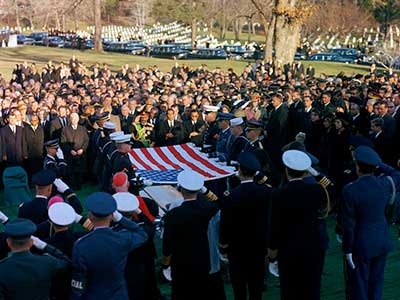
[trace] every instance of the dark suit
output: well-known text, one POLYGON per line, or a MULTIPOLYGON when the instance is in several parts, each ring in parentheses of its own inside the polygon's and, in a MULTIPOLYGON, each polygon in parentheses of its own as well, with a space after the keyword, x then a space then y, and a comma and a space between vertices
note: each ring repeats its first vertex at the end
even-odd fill
POLYGON ((24 139, 23 128, 18 126, 14 126, 16 130, 14 134, 9 126, 4 126, 6 127, 1 128, 0 132, 2 148, 2 159, 6 158, 5 162, 7 167, 10 166, 23 166, 23 158, 26 157, 26 153, 24 153, 24 139))
POLYGON ((264 281, 265 259, 268 253, 269 231, 271 203, 271 196, 272 188, 265 185, 260 185, 252 181, 250 182, 242 183, 229 194, 224 201, 221 211, 220 238, 220 244, 227 247, 227 251, 230 265, 230 276, 236 300, 247 299, 247 290, 249 295, 249 299, 257 299, 261 300, 264 281))
MULTIPOLYGON (((391 184, 386 176, 364 175, 357 180, 347 185, 343 189, 343 250, 345 254, 352 253, 354 263, 356 267, 354 270, 347 268, 349 283, 349 295, 352 300, 382 299, 383 279, 385 263, 387 254, 393 247, 389 227, 385 215, 385 210, 392 191, 391 184)), ((400 184, 400 172, 387 165, 381 164, 380 169, 384 175, 391 176, 396 186, 400 184)))
POLYGON ((49 133, 50 139, 60 139, 61 137, 61 133, 63 128, 68 126, 69 124, 69 122, 67 118, 65 118, 65 126, 63 126, 61 121, 59 117, 57 117, 50 122, 49 129, 49 133))
POLYGON ((359 114, 357 117, 353 118, 350 119, 350 123, 352 127, 352 133, 353 135, 357 135, 368 136, 370 126, 368 118, 364 115, 359 114))
POLYGON ((68 175, 73 188, 79 188, 83 180, 82 175, 86 170, 86 150, 88 146, 89 142, 89 137, 86 128, 82 126, 78 125, 74 130, 72 126, 68 126, 62 129, 60 144, 65 156, 68 166, 70 172, 68 175), (83 148, 83 152, 81 155, 77 155, 73 156, 71 153, 72 150, 76 151, 83 148))
POLYGON ((125 134, 130 134, 132 133, 134 129, 132 124, 134 120, 134 117, 132 116, 124 117, 121 115, 119 115, 121 130, 122 132, 123 130, 125 134))
POLYGON ((374 133, 371 137, 371 139, 374 145, 376 151, 384 162, 392 166, 396 166, 397 160, 396 160, 398 153, 396 153, 396 149, 394 146, 394 140, 387 137, 387 135, 383 130, 382 132, 378 134, 378 135, 374 133))
POLYGON ((328 235, 325 221, 319 219, 321 208, 325 208, 327 203, 327 197, 321 185, 307 183, 301 179, 297 179, 288 182, 285 186, 274 191, 272 197, 271 249, 277 249, 281 288, 281 299, 307 299, 309 300, 320 299, 320 291, 321 279, 326 250, 328 246, 328 235))
POLYGON ((168 120, 165 120, 160 123, 160 126, 158 134, 158 139, 157 141, 159 146, 165 146, 176 145, 182 142, 184 133, 184 130, 181 122, 175 120, 173 121, 174 123, 172 127, 169 126, 168 120), (166 135, 167 133, 171 133, 175 136, 171 138, 167 138, 166 135))
POLYGON ((37 172, 42 169, 43 165, 43 154, 44 132, 43 128, 39 125, 35 130, 29 125, 24 128, 24 139, 25 153, 27 153, 28 160, 27 161, 27 170, 30 177, 37 172))
POLYGON ((49 294, 52 277, 56 274, 64 272, 67 268, 69 264, 68 258, 61 252, 48 244, 44 251, 51 255, 35 255, 28 251, 14 253, 9 257, 0 262, 0 299, 15 300, 45 300, 49 299, 49 294))
POLYGON ((394 139, 396 136, 397 128, 397 124, 395 119, 391 116, 387 114, 382 117, 383 121, 384 119, 383 130, 389 140, 390 139, 394 139))
POLYGON ((192 120, 188 120, 184 122, 184 140, 189 142, 189 141, 193 143, 198 147, 202 146, 203 138, 203 134, 206 128, 205 123, 203 120, 197 120, 195 124, 192 123, 192 120), (190 133, 193 133, 191 132, 195 132, 199 133, 199 135, 189 138, 190 133))
POLYGON ((300 100, 296 101, 295 101, 289 106, 288 111, 288 117, 289 135, 288 139, 291 140, 295 139, 296 134, 300 132, 304 132, 304 116, 305 118, 304 103, 300 100))

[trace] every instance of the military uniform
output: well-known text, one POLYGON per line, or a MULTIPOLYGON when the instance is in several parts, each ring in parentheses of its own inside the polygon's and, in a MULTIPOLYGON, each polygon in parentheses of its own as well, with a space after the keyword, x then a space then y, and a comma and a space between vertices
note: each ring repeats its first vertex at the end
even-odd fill
POLYGON ((245 146, 244 147, 243 152, 252 152, 257 158, 261 165, 262 170, 264 173, 268 173, 269 169, 269 157, 264 147, 262 142, 262 138, 258 138, 257 140, 253 141, 249 140, 245 146))
MULTIPOLYGON (((59 273, 65 272, 69 264, 68 258, 60 251, 50 245, 46 245, 43 250, 48 255, 37 255, 33 254, 29 251, 14 252, 7 258, 3 259, 0 263, 0 299, 19 300, 45 300, 49 299, 49 294, 52 277, 59 273)), ((7 224, 5 229, 8 236, 13 239, 20 238, 27 238, 36 230, 36 226, 28 220, 24 219, 15 219, 7 224)))
MULTIPOLYGON (((111 300, 128 300, 128 295, 127 288, 124 276, 124 272, 127 256, 133 250, 144 244, 147 239, 147 234, 135 223, 121 216, 118 223, 125 228, 118 232, 113 231, 110 227, 105 227, 95 228, 94 231, 79 239, 74 245, 72 257, 72 265, 73 269, 71 285, 72 289, 71 298, 73 300, 81 299, 90 300, 106 299, 111 300)), ((86 199, 86 204, 88 208, 94 215, 106 217, 115 212, 117 207, 115 201, 110 194, 99 192, 91 195, 86 199)))
MULTIPOLYGON (((230 192, 225 194, 221 211, 220 240, 221 252, 228 254, 230 277, 235 295, 235 299, 261 299, 263 290, 265 267, 265 259, 268 252, 270 212, 271 208, 271 197, 272 187, 255 183, 253 179, 241 181, 241 184, 230 192)), ((261 167, 258 161, 254 155, 248 152, 239 154, 238 159, 241 167, 257 172, 261 167)))
POLYGON ((56 173, 57 178, 65 178, 65 177, 67 173, 67 164, 64 159, 60 159, 52 156, 50 155, 46 155, 43 162, 43 169, 47 169, 51 170, 55 173, 56 173))
POLYGON ((349 299, 365 300, 370 299, 382 299, 383 281, 385 264, 387 255, 393 248, 389 227, 385 215, 385 211, 392 192, 392 185, 388 178, 389 175, 397 187, 400 182, 400 172, 383 163, 377 154, 370 148, 366 146, 361 146, 355 149, 354 156, 356 161, 374 167, 378 165, 383 174, 379 177, 369 173, 361 176, 355 181, 347 185, 343 189, 343 250, 347 260, 346 269, 348 281, 348 295, 349 299), (350 265, 354 263, 354 268, 350 265))

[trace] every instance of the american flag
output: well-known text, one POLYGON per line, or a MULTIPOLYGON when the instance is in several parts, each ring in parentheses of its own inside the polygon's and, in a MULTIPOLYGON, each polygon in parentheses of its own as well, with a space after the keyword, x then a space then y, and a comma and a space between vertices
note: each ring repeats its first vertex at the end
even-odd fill
POLYGON ((157 184, 173 184, 177 182, 177 177, 180 172, 184 170, 189 169, 197 172, 204 176, 206 180, 218 179, 232 175, 235 171, 232 167, 222 165, 215 161, 210 159, 191 144, 180 144, 180 145, 161 147, 132 149, 130 153, 130 159, 137 173, 144 179, 151 180, 157 184))

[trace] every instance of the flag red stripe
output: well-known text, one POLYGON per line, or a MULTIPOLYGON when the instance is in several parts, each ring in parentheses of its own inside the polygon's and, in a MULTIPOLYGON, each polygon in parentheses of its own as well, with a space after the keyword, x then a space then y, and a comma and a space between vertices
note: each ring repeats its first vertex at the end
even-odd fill
POLYGON ((140 157, 135 151, 136 150, 131 150, 131 152, 130 152, 134 159, 140 164, 147 170, 152 170, 152 168, 143 161, 140 157))
POLYGON ((161 157, 164 162, 170 165, 175 169, 182 169, 182 167, 172 162, 163 152, 159 147, 155 147, 154 149, 159 156, 161 157))
POLYGON ((145 156, 152 164, 156 165, 159 169, 163 170, 167 170, 167 168, 166 167, 155 160, 150 153, 147 148, 141 148, 140 151, 142 151, 145 156))
POLYGON ((225 175, 229 174, 229 173, 222 169, 217 167, 205 159, 201 156, 196 153, 190 146, 186 144, 181 144, 182 147, 190 156, 198 161, 204 165, 209 169, 214 171, 220 174, 225 175))
POLYGON ((167 147, 172 154, 174 154, 175 158, 179 160, 180 162, 184 163, 190 167, 191 169, 196 171, 202 175, 206 177, 212 178, 214 176, 206 172, 197 166, 190 162, 184 159, 180 153, 178 152, 174 146, 169 146, 167 147))

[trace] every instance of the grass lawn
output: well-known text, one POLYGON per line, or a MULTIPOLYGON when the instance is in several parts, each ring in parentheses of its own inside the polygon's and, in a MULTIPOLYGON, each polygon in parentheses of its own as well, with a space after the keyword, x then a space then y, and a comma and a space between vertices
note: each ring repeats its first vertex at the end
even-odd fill
MULTIPOLYGON (((337 242, 334 233, 334 221, 332 216, 329 220, 330 247, 327 254, 322 281, 321 300, 341 300, 345 299, 344 294, 343 271, 342 251, 340 246, 337 242)), ((396 232, 397 228, 392 227, 392 234, 393 241, 396 241, 395 246, 395 250, 391 252, 388 258, 385 275, 384 291, 383 300, 396 300, 400 299, 400 286, 398 282, 400 269, 400 259, 399 244, 397 240, 396 232)), ((279 285, 279 280, 268 275, 267 281, 268 289, 264 294, 263 299, 273 300, 278 299, 280 294, 279 285)), ((82 202, 91 193, 97 190, 92 186, 85 186, 82 190, 77 193, 82 202)), ((17 207, 0 208, 0 209, 12 218, 17 215, 17 207)), ((226 284, 225 289, 229 300, 233 299, 233 293, 230 284, 226 284)), ((160 285, 163 294, 170 295, 168 283, 160 285)), ((160 250, 160 241, 157 237, 156 243, 159 255, 158 260, 159 264, 161 263, 160 250)), ((0 205, 2 203, 0 194, 0 205)), ((298 299, 305 300, 307 299, 298 299)))
MULTIPOLYGON (((67 49, 50 48, 39 46, 23 46, 16 48, 0 48, 0 73, 7 79, 11 79, 11 73, 17 63, 22 63, 25 61, 34 62, 38 65, 39 70, 50 60, 56 63, 62 62, 68 62, 72 55, 74 55, 87 66, 93 66, 96 62, 103 63, 108 63, 111 69, 115 71, 119 69, 121 65, 128 64, 132 66, 136 64, 144 66, 158 65, 163 72, 170 71, 174 63, 173 60, 130 55, 113 53, 109 52, 97 53, 91 50, 87 50, 83 51, 67 49)), ((342 71, 349 75, 356 73, 365 73, 369 71, 367 66, 328 62, 312 62, 317 74, 324 73, 331 75, 335 75, 342 71)), ((220 67, 225 70, 231 66, 239 75, 250 61, 207 60, 180 60, 180 64, 185 63, 189 65, 197 67, 202 64, 206 63, 211 70, 220 67)), ((311 64, 310 60, 302 62, 307 66, 311 64)))

